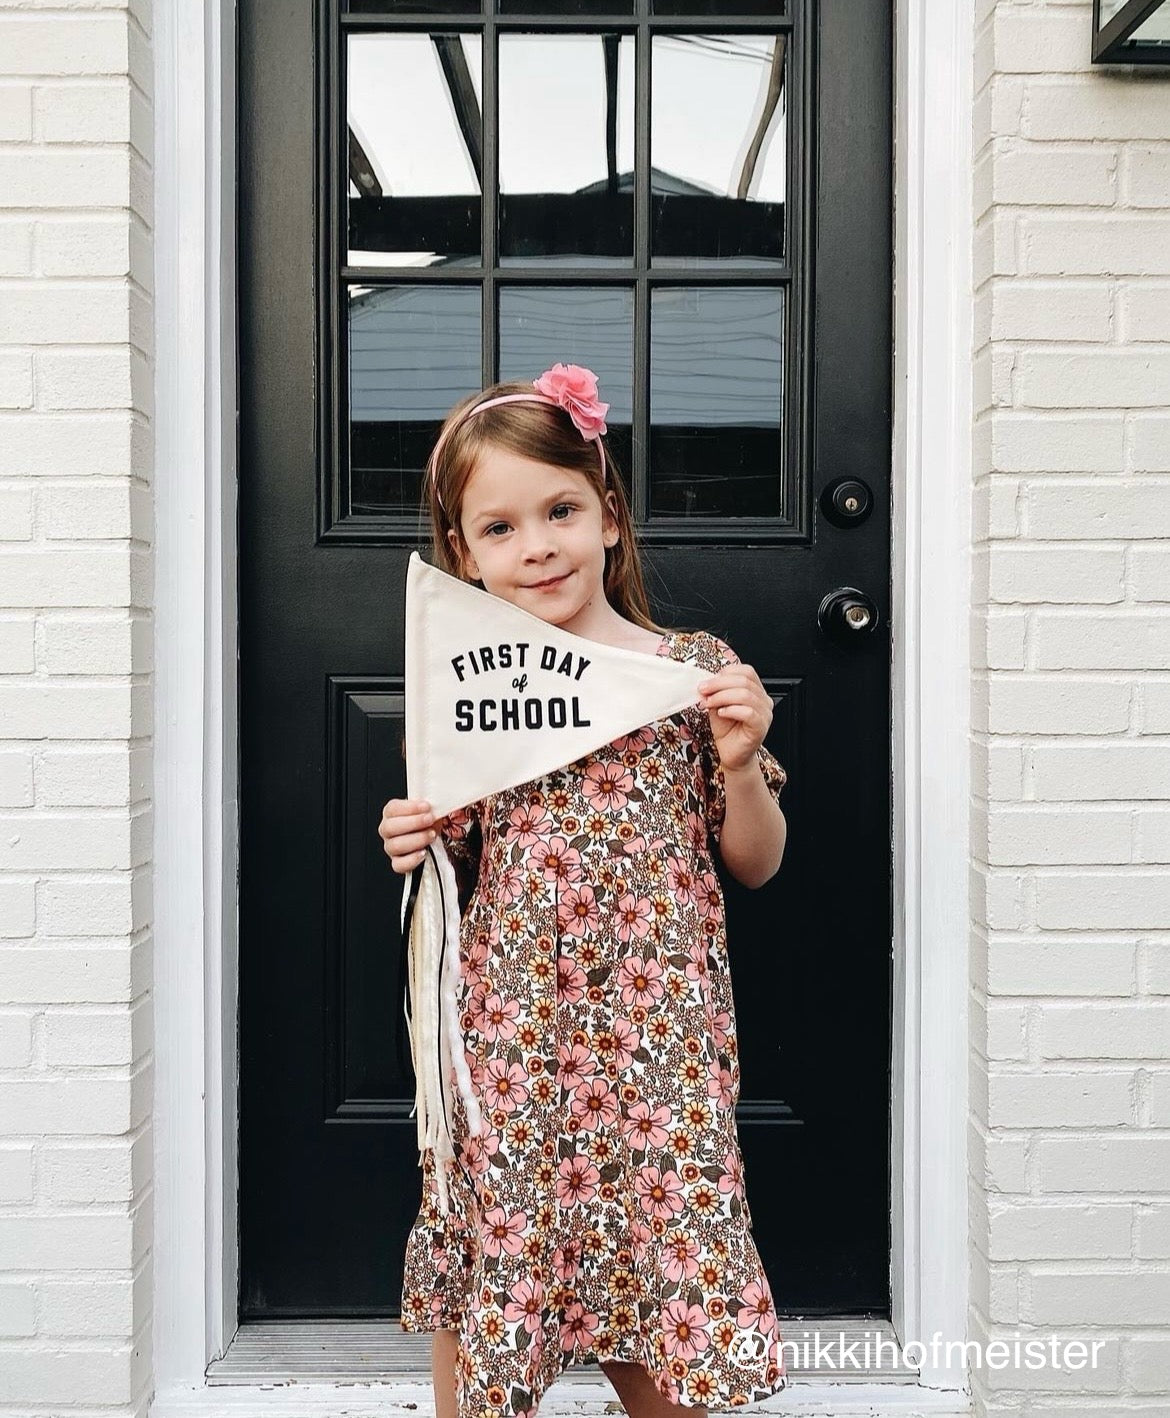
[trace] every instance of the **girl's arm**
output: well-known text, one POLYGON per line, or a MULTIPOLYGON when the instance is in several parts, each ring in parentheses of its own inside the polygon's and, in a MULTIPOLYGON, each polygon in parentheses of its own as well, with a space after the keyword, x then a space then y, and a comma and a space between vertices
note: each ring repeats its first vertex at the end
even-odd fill
POLYGON ((709 790, 709 820, 724 865, 738 881, 752 889, 764 885, 780 867, 786 843, 786 820, 777 800, 788 775, 762 743, 772 720, 773 704, 753 667, 744 664, 724 642, 716 641, 723 663, 714 677, 699 686, 702 703, 708 711, 712 780, 709 790))
POLYGON ((754 755, 745 765, 733 769, 723 768, 725 802, 724 819, 719 841, 719 851, 723 863, 735 878, 750 889, 762 886, 775 874, 781 864, 786 842, 786 818, 765 782, 758 759, 754 755))

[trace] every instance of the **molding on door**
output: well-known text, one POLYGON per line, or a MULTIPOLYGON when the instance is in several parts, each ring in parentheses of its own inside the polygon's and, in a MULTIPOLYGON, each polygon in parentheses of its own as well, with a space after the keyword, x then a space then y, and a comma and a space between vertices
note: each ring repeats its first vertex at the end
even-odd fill
POLYGON ((974 0, 900 0, 895 9, 895 334, 893 466, 892 657, 894 912, 892 1199, 892 1318, 902 1343, 924 1343, 923 1383, 942 1388, 967 1388, 964 1370, 931 1359, 930 1343, 965 1340, 968 1266, 967 1185, 967 1019, 969 807, 969 599, 971 388, 971 125, 974 0))
MULTIPOLYGON (((157 0, 154 11, 156 160, 155 1085, 153 1238, 155 1409, 170 1411, 204 1395, 206 1363, 222 1355, 236 1330, 235 9, 232 0, 157 0)), ((970 196, 972 1, 905 0, 897 7, 893 614, 894 942, 892 1317, 901 1342, 923 1341, 922 1383, 929 1388, 962 1390, 963 1374, 930 1362, 929 1341, 966 1338, 966 976, 968 959, 968 576, 970 486, 970 196)))
POLYGON ((236 1107, 237 892, 236 557, 235 33, 233 0, 156 0, 153 12, 155 132, 155 437, 154 1038, 153 1355, 156 1392, 202 1390, 207 1360, 221 1353, 237 1328, 236 1107))

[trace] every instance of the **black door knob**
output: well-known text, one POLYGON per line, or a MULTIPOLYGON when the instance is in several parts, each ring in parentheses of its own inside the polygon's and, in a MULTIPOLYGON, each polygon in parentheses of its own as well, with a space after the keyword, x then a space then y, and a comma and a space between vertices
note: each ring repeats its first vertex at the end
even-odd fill
POLYGON ((843 587, 830 592, 823 599, 818 610, 818 625, 827 638, 840 645, 856 644, 876 630, 879 618, 876 604, 867 594, 853 587, 843 587))

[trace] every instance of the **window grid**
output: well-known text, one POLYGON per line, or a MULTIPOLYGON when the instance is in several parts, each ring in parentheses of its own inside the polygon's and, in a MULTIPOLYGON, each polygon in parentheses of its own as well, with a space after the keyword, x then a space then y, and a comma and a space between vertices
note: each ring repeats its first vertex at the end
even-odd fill
POLYGON ((322 490, 321 539, 363 543, 411 540, 418 532, 416 515, 354 516, 348 510, 347 290, 351 283, 384 286, 438 282, 477 285, 481 291, 481 377, 485 385, 497 379, 499 291, 504 285, 620 285, 634 290, 631 466, 626 468, 634 520, 645 543, 790 539, 801 509, 787 505, 793 492, 804 502, 790 472, 802 466, 807 437, 808 298, 809 143, 805 6, 784 7, 777 17, 713 14, 697 8, 689 15, 652 16, 649 0, 635 0, 633 14, 593 15, 495 14, 488 3, 482 14, 339 12, 340 0, 328 0, 321 53, 326 60, 318 94, 326 118, 327 150, 321 160, 326 266, 335 275, 319 285, 331 295, 321 352, 331 398, 322 466, 331 469, 333 488, 322 490), (584 34, 614 33, 635 36, 634 249, 629 267, 565 265, 551 269, 498 264, 498 35, 533 31, 584 34), (347 106, 345 53, 350 33, 480 34, 483 78, 481 218, 480 264, 410 268, 392 276, 385 267, 349 266, 344 146, 347 106), (650 264, 651 52, 654 35, 675 33, 784 34, 787 44, 785 85, 788 123, 784 261, 764 268, 734 262, 688 267, 650 264), (724 285, 782 288, 785 302, 784 350, 782 504, 779 516, 755 518, 649 518, 650 292, 660 287, 724 285))

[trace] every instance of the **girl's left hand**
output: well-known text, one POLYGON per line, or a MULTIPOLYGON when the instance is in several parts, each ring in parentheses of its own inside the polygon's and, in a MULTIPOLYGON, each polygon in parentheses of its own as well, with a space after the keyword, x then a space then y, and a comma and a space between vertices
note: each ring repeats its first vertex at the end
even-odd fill
POLYGON ((724 667, 715 675, 698 686, 702 704, 709 711, 711 728, 722 766, 726 770, 736 770, 751 762, 767 734, 773 716, 773 701, 764 688, 754 668, 742 661, 724 667))

